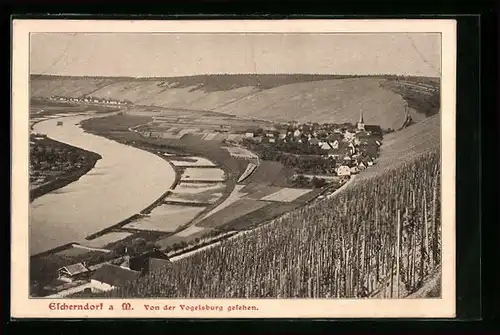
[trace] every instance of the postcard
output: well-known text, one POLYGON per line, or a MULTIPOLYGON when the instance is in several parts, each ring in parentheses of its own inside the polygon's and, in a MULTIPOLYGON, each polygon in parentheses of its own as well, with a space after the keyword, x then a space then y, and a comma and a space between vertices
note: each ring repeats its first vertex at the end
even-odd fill
POLYGON ((103 20, 17 19, 13 21, 12 114, 11 317, 16 318, 315 318, 434 318, 455 317, 455 126, 456 22, 452 20, 134 20, 103 20))

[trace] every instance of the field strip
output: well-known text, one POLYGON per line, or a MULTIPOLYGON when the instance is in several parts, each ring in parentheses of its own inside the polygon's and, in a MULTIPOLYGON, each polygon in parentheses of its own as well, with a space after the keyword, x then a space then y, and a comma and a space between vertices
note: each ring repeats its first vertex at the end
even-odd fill
POLYGON ((239 183, 243 181, 249 177, 256 169, 257 168, 257 164, 251 163, 250 162, 247 166, 247 167, 243 173, 239 178, 237 182, 239 183))
POLYGON ((196 222, 199 222, 226 208, 227 207, 232 204, 239 200, 241 197, 245 195, 246 194, 241 192, 241 190, 246 186, 244 185, 235 185, 235 187, 231 193, 223 202, 213 209, 208 213, 197 219, 196 222))
MULTIPOLYGON (((255 228, 251 230, 247 230, 239 232, 224 240, 228 241, 240 237, 244 238, 245 235, 253 233, 271 224, 277 223, 281 220, 285 219, 291 215, 292 212, 288 212, 263 224, 262 224, 255 228)), ((213 243, 183 254, 170 258, 171 262, 175 262, 187 257, 191 256, 199 252, 202 252, 213 247, 215 247, 221 244, 221 240, 217 242, 213 243)), ((344 190, 349 184, 353 182, 355 176, 351 176, 350 180, 343 185, 332 193, 326 198, 331 198, 344 190)))
POLYGON ((260 200, 267 201, 290 202, 294 201, 295 200, 301 196, 308 193, 313 190, 309 189, 302 189, 288 188, 284 188, 276 192, 266 196, 260 199, 260 200))
POLYGON ((109 253, 112 251, 107 249, 96 248, 88 247, 83 245, 77 244, 73 244, 72 247, 80 249, 83 249, 91 251, 96 251, 105 253, 109 253))

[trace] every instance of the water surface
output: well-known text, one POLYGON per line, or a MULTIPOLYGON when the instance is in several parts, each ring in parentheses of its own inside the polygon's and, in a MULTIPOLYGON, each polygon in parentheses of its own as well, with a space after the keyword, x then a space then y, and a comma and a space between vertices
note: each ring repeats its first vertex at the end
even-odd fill
POLYGON ((86 236, 116 223, 140 211, 152 203, 171 187, 175 178, 175 172, 167 161, 151 153, 115 142, 102 137, 86 133, 77 125, 83 120, 93 116, 73 116, 43 121, 34 125, 34 132, 45 134, 52 139, 99 154, 103 157, 98 161, 93 169, 76 181, 64 187, 35 199, 30 206, 30 254, 35 254, 71 242, 82 242, 86 236), (63 126, 56 126, 59 119, 64 122, 63 126))

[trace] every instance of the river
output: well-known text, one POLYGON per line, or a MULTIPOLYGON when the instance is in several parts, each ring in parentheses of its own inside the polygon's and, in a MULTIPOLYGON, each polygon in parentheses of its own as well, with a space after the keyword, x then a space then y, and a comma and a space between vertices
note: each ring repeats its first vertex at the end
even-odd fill
POLYGON ((71 116, 43 121, 34 125, 33 130, 37 133, 45 134, 52 139, 77 147, 100 154, 103 158, 98 160, 94 168, 78 180, 64 187, 35 199, 30 205, 29 222, 30 229, 29 242, 31 255, 39 253, 70 242, 82 242, 88 235, 117 223, 140 211, 152 203, 171 187, 175 179, 175 172, 169 163, 161 158, 148 152, 112 141, 105 138, 84 132, 78 124, 83 120, 94 116, 82 115, 84 116, 71 116), (63 126, 56 126, 60 119, 64 122, 63 126))

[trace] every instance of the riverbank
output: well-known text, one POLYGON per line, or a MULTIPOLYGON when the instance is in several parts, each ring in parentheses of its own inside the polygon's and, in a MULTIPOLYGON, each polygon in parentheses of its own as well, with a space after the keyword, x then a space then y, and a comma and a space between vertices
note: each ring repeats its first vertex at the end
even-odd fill
MULTIPOLYGON (((30 189, 30 202, 46 194, 62 188, 75 181, 76 181, 95 167, 96 163, 103 157, 96 153, 78 148, 49 138, 45 138, 33 145, 37 145, 42 148, 56 148, 56 150, 60 150, 58 154, 56 154, 56 161, 68 164, 74 164, 69 162, 69 157, 77 157, 81 158, 77 165, 83 165, 75 169, 67 170, 60 169, 59 171, 56 170, 56 175, 47 177, 47 181, 40 185, 30 189)), ((48 168, 54 169, 53 163, 51 164, 43 160, 47 158, 42 155, 44 154, 39 154, 40 157, 32 157, 36 154, 30 149, 30 161, 36 160, 39 165, 46 164, 48 168), (38 162, 40 159, 43 162, 38 162)), ((34 171, 30 170, 30 174, 43 174, 43 171, 34 171)))

